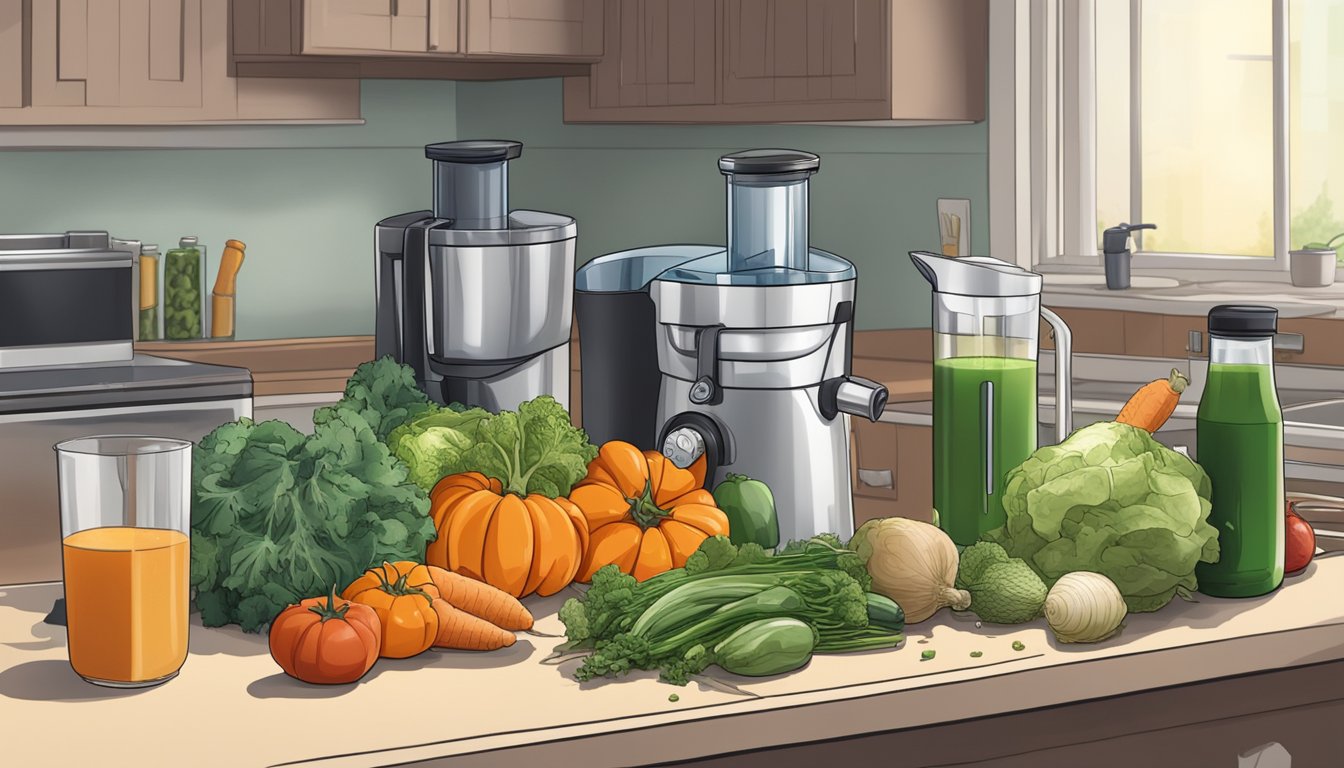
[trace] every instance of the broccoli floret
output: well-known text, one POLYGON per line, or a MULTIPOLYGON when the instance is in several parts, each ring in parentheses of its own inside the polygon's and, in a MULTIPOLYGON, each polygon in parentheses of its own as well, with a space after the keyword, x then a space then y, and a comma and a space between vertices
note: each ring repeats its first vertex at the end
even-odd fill
POLYGON ((755 542, 746 542, 738 547, 738 552, 731 565, 734 567, 766 562, 770 560, 771 556, 762 546, 755 542))
POLYGON ((620 633, 608 641, 599 643, 597 649, 585 659, 574 675, 578 681, 584 681, 597 677, 617 677, 625 675, 632 669, 646 669, 651 667, 652 661, 647 640, 642 637, 627 633, 620 633))
POLYGON ((688 574, 696 574, 723 569, 732 566, 739 553, 738 546, 732 544, 728 537, 719 535, 705 539, 696 551, 687 558, 685 569, 688 574))

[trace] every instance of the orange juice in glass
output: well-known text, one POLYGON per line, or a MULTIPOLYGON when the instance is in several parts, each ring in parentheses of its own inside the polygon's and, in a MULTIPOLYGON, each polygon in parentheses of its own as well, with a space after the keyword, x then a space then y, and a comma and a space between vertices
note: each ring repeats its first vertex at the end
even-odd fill
POLYGON ((146 436, 106 435, 68 440, 57 445, 69 659, 74 670, 88 682, 115 687, 140 687, 158 684, 177 675, 187 656, 190 542, 190 442, 146 436))

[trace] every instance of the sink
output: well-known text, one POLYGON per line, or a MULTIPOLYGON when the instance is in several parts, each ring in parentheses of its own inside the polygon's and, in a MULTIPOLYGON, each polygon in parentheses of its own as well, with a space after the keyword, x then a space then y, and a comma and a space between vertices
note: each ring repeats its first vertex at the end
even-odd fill
MULTIPOLYGON (((1105 276, 1101 274, 1061 273, 1053 273, 1045 276, 1046 286, 1095 286, 1105 288, 1105 276)), ((1173 278, 1137 275, 1132 275, 1131 280, 1131 289, 1173 288, 1179 286, 1179 281, 1173 278)))

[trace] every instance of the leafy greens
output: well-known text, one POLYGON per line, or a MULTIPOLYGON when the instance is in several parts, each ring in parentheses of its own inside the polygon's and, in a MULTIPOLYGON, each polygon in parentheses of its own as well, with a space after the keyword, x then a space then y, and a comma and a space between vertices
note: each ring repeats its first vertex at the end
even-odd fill
POLYGON ((238 622, 244 631, 257 632, 287 605, 336 587, 342 589, 366 569, 386 560, 420 559, 435 534, 425 493, 406 481, 406 468, 394 459, 362 415, 347 407, 328 408, 312 435, 304 435, 285 422, 241 420, 222 425, 203 438, 193 451, 191 580, 205 627, 238 622))
POLYGON ((314 424, 321 424, 336 417, 337 412, 343 409, 353 410, 368 423, 378 440, 385 440, 394 429, 424 414, 440 410, 418 387, 411 368, 396 362, 390 355, 359 365, 346 384, 343 398, 335 404, 317 409, 314 414, 314 424))
POLYGON ((1197 590, 1195 564, 1219 560, 1217 530, 1209 524, 1211 484, 1207 474, 1194 462, 1159 443, 1146 430, 1114 422, 1101 422, 1076 431, 1064 443, 1039 449, 1007 475, 1003 500, 1007 523, 985 537, 1002 545, 1009 556, 1023 559, 1050 585, 1071 571, 1093 571, 1109 577, 1121 591, 1130 612, 1156 611, 1177 595, 1197 590))

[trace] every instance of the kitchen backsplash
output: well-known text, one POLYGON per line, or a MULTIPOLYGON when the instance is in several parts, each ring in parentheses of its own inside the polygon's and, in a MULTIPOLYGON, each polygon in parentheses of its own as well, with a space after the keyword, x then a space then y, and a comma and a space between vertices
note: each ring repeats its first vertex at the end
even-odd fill
POLYGON ((457 138, 512 138, 524 142, 523 158, 511 165, 511 206, 572 214, 579 222, 578 255, 580 263, 603 253, 650 243, 724 242, 724 187, 714 163, 725 152, 758 145, 806 149, 822 155, 821 171, 812 183, 811 243, 850 259, 859 268, 858 329, 928 326, 927 287, 915 272, 905 252, 937 246, 936 198, 970 198, 973 242, 987 241, 986 125, 932 127, 565 125, 562 120, 560 79, 492 82, 364 81, 361 102, 366 125, 163 129, 166 143, 208 144, 215 135, 229 148, 0 151, 0 233, 97 229, 171 248, 182 235, 197 235, 208 249, 211 282, 226 238, 247 243, 247 259, 238 279, 237 339, 256 339, 365 334, 373 332, 373 226, 381 217, 430 206, 430 169, 422 145, 457 138))

